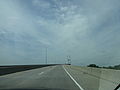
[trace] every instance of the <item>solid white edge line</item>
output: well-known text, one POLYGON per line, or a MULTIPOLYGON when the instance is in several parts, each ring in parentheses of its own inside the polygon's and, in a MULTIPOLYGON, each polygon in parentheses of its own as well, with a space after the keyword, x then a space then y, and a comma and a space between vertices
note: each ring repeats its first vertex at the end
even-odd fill
POLYGON ((78 83, 69 73, 65 68, 63 65, 63 68, 65 71, 70 77, 78 87, 82 90, 84 90, 78 83))

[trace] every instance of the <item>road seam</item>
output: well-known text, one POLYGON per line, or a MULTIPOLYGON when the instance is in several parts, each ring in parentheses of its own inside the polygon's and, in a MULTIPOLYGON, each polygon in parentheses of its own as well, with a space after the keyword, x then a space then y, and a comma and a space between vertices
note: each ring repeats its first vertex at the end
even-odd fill
POLYGON ((63 65, 63 68, 65 71, 74 82, 80 89, 80 90, 84 90, 78 83, 69 73, 65 68, 63 65))

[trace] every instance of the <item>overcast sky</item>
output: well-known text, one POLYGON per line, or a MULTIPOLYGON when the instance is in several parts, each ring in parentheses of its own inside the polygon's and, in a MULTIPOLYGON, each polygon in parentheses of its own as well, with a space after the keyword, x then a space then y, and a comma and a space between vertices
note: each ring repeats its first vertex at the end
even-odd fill
POLYGON ((47 46, 48 52, 48 63, 66 63, 66 56, 70 55, 72 60, 72 64, 77 65, 87 65, 93 63, 100 65, 111 65, 120 64, 120 0, 0 0, 0 65, 9 64, 45 64, 45 49, 47 46))

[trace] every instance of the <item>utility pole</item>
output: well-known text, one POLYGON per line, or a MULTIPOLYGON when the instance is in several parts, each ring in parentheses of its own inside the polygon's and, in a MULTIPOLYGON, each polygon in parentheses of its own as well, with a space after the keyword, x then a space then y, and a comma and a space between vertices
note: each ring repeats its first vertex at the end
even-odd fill
POLYGON ((45 61, 47 65, 47 46, 45 49, 45 61))

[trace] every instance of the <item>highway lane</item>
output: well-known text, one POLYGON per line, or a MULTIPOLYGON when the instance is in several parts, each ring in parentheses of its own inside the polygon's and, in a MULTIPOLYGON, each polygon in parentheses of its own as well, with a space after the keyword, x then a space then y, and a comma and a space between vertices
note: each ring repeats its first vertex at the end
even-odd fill
POLYGON ((12 74, 1 76, 0 77, 0 90, 5 90, 3 89, 10 90, 83 90, 80 86, 69 73, 64 66, 60 65, 56 65, 58 66, 50 66, 37 69, 30 70, 21 72, 19 72, 12 74))

